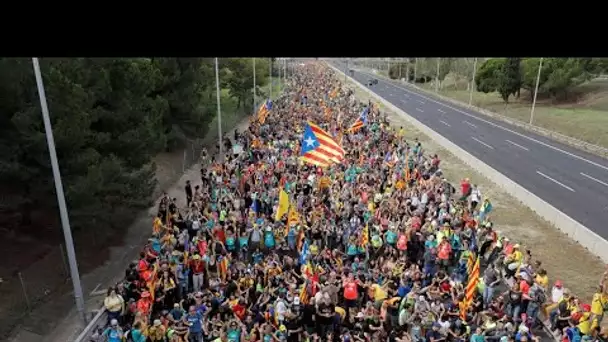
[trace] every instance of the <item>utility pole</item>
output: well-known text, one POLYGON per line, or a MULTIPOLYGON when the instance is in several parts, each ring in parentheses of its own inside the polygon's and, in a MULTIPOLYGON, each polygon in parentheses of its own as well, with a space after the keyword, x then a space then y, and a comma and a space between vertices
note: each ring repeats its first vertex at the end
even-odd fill
POLYGON ((472 79, 469 97, 469 106, 473 105, 472 104, 473 91, 475 90, 476 86, 475 80, 476 74, 476 69, 478 58, 476 58, 474 59, 473 72, 472 79))
POLYGON ((269 71, 270 85, 269 89, 270 89, 269 94, 269 98, 272 102, 272 88, 273 84, 272 71, 272 58, 269 58, 269 71))
POLYGON ((435 83, 435 90, 438 94, 439 90, 439 80, 440 62, 440 58, 437 58, 436 76, 435 83))
POLYGON ((406 75, 405 80, 406 78, 406 83, 409 83, 409 76, 410 62, 410 58, 406 58, 406 75))
POLYGON ((257 110, 256 101, 257 94, 256 87, 256 57, 252 58, 253 68, 253 105, 254 115, 257 110))
POLYGON ((414 86, 416 84, 417 74, 417 66, 418 58, 415 58, 414 71, 414 77, 413 82, 414 86))
POLYGON ((51 165, 60 215, 61 222, 66 246, 66 250, 70 271, 70 276, 72 280, 75 300, 78 313, 83 322, 84 327, 87 323, 83 294, 76 257, 69 219, 60 170, 58 165, 58 161, 50 117, 45 91, 38 58, 32 58, 33 65, 35 76, 40 102, 47 143, 49 151, 51 165))
POLYGON ((542 67, 543 62, 543 58, 541 56, 540 60, 539 65, 536 82, 535 89, 532 106, 531 111, 530 121, 529 124, 533 126, 533 120, 534 116, 535 106, 537 98, 538 91, 540 78, 542 67))
POLYGON ((221 111, 221 105, 220 101, 221 97, 219 79, 219 73, 218 58, 215 58, 215 67, 216 89, 217 111, 218 123, 218 127, 219 159, 221 163, 224 159, 223 147, 222 134, 221 111))

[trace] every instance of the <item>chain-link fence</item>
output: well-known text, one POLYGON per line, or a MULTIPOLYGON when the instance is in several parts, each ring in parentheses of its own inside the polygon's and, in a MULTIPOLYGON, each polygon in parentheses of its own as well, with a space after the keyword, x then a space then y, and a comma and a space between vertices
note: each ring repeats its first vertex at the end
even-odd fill
POLYGON ((514 123, 551 136, 591 150, 602 150, 588 145, 597 145, 604 148, 608 147, 608 81, 601 75, 591 75, 587 73, 577 78, 560 78, 561 82, 572 84, 560 91, 551 91, 559 85, 552 84, 558 81, 553 73, 560 74, 559 70, 567 71, 568 65, 556 66, 559 61, 537 58, 512 59, 506 58, 406 58, 359 59, 358 65, 373 71, 378 75, 410 82, 427 91, 437 93, 459 104, 471 105, 482 109, 484 114, 498 116, 514 123), (508 89, 500 85, 500 79, 506 75, 504 65, 510 62, 515 63, 517 72, 512 76, 518 86, 508 89), (537 80, 540 91, 536 92, 537 80))
POLYGON ((41 303, 60 295, 71 285, 67 260, 63 244, 52 248, 37 260, 25 268, 14 271, 12 275, 2 278, 0 285, 0 340, 5 339, 20 321, 41 303))

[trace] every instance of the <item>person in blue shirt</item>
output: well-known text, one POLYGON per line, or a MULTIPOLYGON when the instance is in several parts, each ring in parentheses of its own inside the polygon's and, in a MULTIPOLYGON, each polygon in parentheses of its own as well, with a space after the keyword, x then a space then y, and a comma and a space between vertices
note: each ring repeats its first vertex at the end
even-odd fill
POLYGON ((190 306, 188 314, 184 317, 184 321, 185 321, 189 328, 189 332, 191 340, 194 341, 201 342, 203 337, 202 319, 203 317, 201 313, 196 311, 195 306, 190 306))
POLYGON ((110 327, 109 327, 104 331, 102 335, 106 338, 108 342, 122 342, 124 335, 122 328, 118 325, 118 321, 116 319, 112 319, 110 323, 110 327))
POLYGON ((264 243, 266 248, 270 249, 274 249, 276 243, 273 231, 272 230, 269 226, 265 231, 264 234, 264 243))
POLYGON ((256 248, 256 249, 252 256, 255 264, 259 264, 263 261, 264 255, 259 249, 260 248, 256 248))
POLYGON ((131 329, 129 333, 130 337, 133 342, 146 342, 146 337, 143 333, 141 327, 141 322, 136 322, 132 329, 131 329))
POLYGON ((181 308, 179 304, 175 302, 174 307, 169 313, 170 317, 175 321, 181 321, 185 314, 185 310, 181 308))

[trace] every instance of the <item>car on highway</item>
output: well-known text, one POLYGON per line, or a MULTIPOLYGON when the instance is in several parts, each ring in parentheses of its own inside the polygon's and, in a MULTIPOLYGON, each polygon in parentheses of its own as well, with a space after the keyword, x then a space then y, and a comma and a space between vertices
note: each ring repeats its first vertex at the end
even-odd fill
POLYGON ((374 78, 375 79, 372 79, 368 80, 367 85, 368 83, 368 86, 376 85, 378 84, 378 80, 374 78))

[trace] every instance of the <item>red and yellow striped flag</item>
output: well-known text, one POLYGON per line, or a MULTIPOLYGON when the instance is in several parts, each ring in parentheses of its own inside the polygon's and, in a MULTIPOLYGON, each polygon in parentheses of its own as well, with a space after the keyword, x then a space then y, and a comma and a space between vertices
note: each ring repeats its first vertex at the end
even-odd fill
POLYGON ((361 236, 361 245, 362 247, 366 247, 369 242, 369 228, 367 223, 363 230, 361 236))
POLYGON ((461 309, 460 316, 462 320, 466 320, 466 311, 470 306, 477 290, 477 286, 479 281, 480 269, 480 261, 478 256, 469 274, 468 278, 468 282, 465 291, 465 295, 463 309, 461 309))

